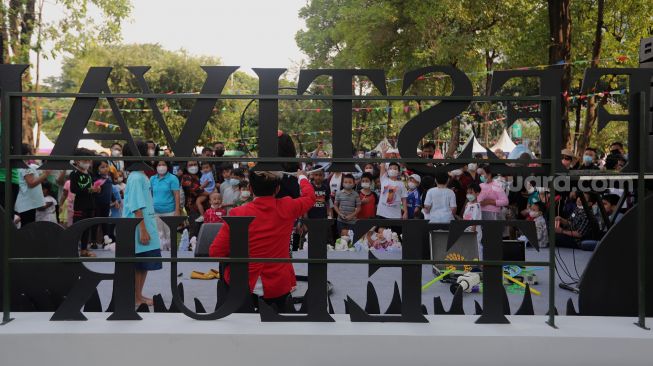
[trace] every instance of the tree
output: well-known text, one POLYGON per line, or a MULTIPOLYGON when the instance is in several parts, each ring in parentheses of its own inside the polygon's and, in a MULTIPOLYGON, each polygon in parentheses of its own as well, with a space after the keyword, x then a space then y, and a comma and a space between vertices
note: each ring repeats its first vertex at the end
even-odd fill
MULTIPOLYGON (((608 2, 596 0, 578 1, 563 0, 529 1, 521 0, 463 1, 443 0, 404 1, 382 0, 373 2, 362 0, 311 0, 300 11, 300 17, 306 20, 306 30, 299 31, 296 36, 297 45, 308 55, 311 67, 373 67, 386 69, 389 79, 400 78, 404 71, 428 65, 453 65, 469 74, 476 94, 488 94, 493 70, 528 67, 542 68, 555 67, 564 68, 562 89, 567 95, 562 104, 563 145, 585 145, 590 143, 596 119, 594 109, 597 103, 607 103, 608 96, 577 103, 582 76, 586 67, 636 66, 636 59, 626 56, 636 54, 639 40, 650 33, 653 19, 653 2, 636 0, 608 2), (572 138, 569 114, 572 106, 577 117, 572 138)), ((500 123, 494 123, 502 106, 494 104, 473 104, 462 120, 471 122, 474 133, 488 142, 505 127, 500 123)), ((418 94, 445 95, 451 87, 445 77, 417 82, 409 92, 418 94)), ((513 80, 501 89, 500 94, 519 95, 537 95, 537 85, 532 79, 513 80)), ((450 152, 456 149, 458 119, 434 132, 434 138, 450 137, 450 152)), ((402 126, 395 119, 406 120, 411 117, 411 112, 393 114, 392 131, 402 126)), ((398 94, 399 83, 388 83, 389 93, 398 94)), ((622 86, 621 80, 605 80, 614 87, 622 86)), ((402 110, 399 106, 393 105, 393 110, 402 110)))
MULTIPOLYGON (((37 0, 0 0, 1 37, 0 42, 0 63, 30 64, 30 52, 34 51, 47 57, 53 57, 78 51, 83 48, 97 43, 106 44, 121 40, 120 29, 121 23, 131 12, 130 0, 56 0, 56 6, 63 14, 60 20, 49 23, 41 23, 43 4, 44 0, 38 0, 38 6, 39 12, 37 14, 37 0), (102 12, 103 18, 99 25, 87 11, 90 6, 95 6, 102 12), (49 40, 53 45, 51 50, 43 50, 43 44, 49 40)), ((31 99, 24 102, 23 125, 23 141, 30 143, 33 141, 32 130, 33 121, 32 112, 33 107, 31 99)), ((31 73, 28 69, 24 75, 24 90, 31 90, 33 86, 31 73)))
MULTIPOLYGON (((153 67, 144 75, 153 93, 190 93, 200 91, 206 75, 200 67, 206 65, 218 65, 222 62, 216 57, 192 56, 184 51, 169 51, 156 44, 130 44, 132 45, 92 46, 64 61, 61 78, 49 81, 57 91, 77 92, 90 66, 100 65, 113 67, 109 80, 109 86, 114 93, 142 93, 126 66, 147 65, 153 67)), ((235 100, 217 101, 214 111, 198 144, 209 144, 219 140, 233 147, 239 142, 238 136, 240 115, 247 101, 235 100)), ((122 114, 135 137, 154 140, 164 143, 165 139, 157 125, 145 100, 141 98, 117 100, 122 114)), ((173 99, 166 101, 159 101, 158 106, 163 114, 173 138, 177 139, 195 102, 191 99, 173 99)), ((117 129, 116 120, 106 101, 101 99, 88 127, 91 132, 110 132, 117 129)), ((225 92, 236 94, 254 93, 258 88, 258 80, 242 72, 235 72, 225 87, 225 92)), ((49 112, 46 119, 47 133, 52 134, 57 132, 64 116, 56 112, 67 112, 70 102, 56 101, 44 107, 49 112)), ((250 130, 245 130, 246 134, 253 136, 250 130)))
MULTIPOLYGON (((298 32, 296 36, 297 45, 308 55, 311 67, 369 67, 385 69, 390 80, 400 78, 405 71, 427 65, 451 65, 466 71, 477 71, 485 68, 487 72, 474 75, 474 90, 483 95, 487 90, 493 66, 512 60, 531 59, 538 53, 516 52, 518 48, 509 44, 523 38, 541 45, 547 40, 543 37, 530 37, 522 35, 519 29, 539 28, 536 20, 542 13, 543 8, 526 1, 508 1, 494 0, 482 2, 469 0, 463 1, 445 0, 412 1, 313 0, 300 10, 300 16, 306 20, 307 29, 298 32), (515 18, 525 23, 523 27, 514 27, 515 18)), ((451 89, 450 79, 438 78, 417 82, 409 92, 416 94, 447 95, 451 89)), ((450 124, 434 132, 433 140, 447 136, 449 140, 447 155, 451 155, 457 150, 460 139, 460 119, 453 119, 450 124)), ((392 119, 405 120, 411 117, 411 112, 393 113, 412 106, 407 103, 388 103, 387 108, 394 112, 387 115, 387 136, 391 136, 401 125, 392 119)), ((400 94, 400 83, 388 83, 389 93, 400 94)), ((487 114, 477 122, 487 121, 492 118, 487 114)), ((418 110, 429 106, 417 104, 418 110)))

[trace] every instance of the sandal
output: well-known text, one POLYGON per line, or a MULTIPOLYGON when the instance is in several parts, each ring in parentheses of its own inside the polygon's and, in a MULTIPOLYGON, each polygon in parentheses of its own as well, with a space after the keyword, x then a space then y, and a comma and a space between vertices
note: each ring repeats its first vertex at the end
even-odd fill
POLYGON ((79 254, 81 258, 82 257, 96 257, 96 255, 94 253, 87 250, 81 250, 79 254))
POLYGON ((190 278, 192 279, 207 280, 211 280, 216 278, 214 274, 211 272, 206 273, 197 271, 192 271, 191 274, 190 278))

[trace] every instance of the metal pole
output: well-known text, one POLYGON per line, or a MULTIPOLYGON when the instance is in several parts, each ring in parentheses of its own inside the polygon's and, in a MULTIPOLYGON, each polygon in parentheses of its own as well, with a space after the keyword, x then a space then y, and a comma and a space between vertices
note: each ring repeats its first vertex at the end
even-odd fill
POLYGON ((639 126, 639 157, 637 193, 638 197, 638 209, 637 213, 638 229, 637 231, 638 235, 638 321, 636 325, 644 329, 650 329, 646 327, 646 226, 646 204, 645 199, 646 192, 645 181, 646 157, 648 153, 647 148, 647 142, 648 136, 646 119, 648 110, 647 108, 646 93, 642 92, 638 95, 639 116, 638 120, 639 126))
POLYGON ((11 321, 10 312, 11 295, 10 286, 10 270, 9 266, 11 231, 13 223, 12 181, 12 174, 10 154, 11 154, 10 113, 10 98, 6 93, 2 93, 2 155, 3 161, 5 165, 5 188, 4 193, 5 197, 4 216, 3 249, 2 257, 3 275, 3 318, 2 323, 3 325, 11 321))
POLYGON ((559 122, 556 118, 557 113, 555 108, 558 108, 558 103, 546 102, 549 108, 549 122, 551 125, 550 151, 551 151, 549 170, 549 228, 548 226, 549 234, 549 304, 548 317, 547 324, 554 328, 557 328, 555 324, 555 270, 555 249, 556 245, 555 234, 555 218, 556 214, 555 205, 555 188, 554 179, 556 175, 556 169, 557 163, 555 159, 559 156, 560 152, 556 151, 557 147, 557 139, 556 132, 558 129, 554 128, 554 124, 559 122))

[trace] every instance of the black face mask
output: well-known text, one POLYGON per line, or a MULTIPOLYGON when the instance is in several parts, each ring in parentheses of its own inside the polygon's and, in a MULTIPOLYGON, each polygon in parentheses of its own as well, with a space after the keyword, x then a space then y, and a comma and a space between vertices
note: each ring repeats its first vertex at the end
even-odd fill
POLYGON ((214 151, 214 155, 217 157, 222 157, 224 154, 225 150, 223 149, 217 149, 214 151))
POLYGON ((616 155, 620 155, 621 153, 619 149, 614 149, 610 151, 611 154, 616 155))

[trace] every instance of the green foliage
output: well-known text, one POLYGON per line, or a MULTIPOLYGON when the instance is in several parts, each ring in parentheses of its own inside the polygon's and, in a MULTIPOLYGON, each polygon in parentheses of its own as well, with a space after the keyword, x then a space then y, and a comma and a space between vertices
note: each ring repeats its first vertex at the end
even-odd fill
MULTIPOLYGON (((132 74, 127 70, 127 66, 149 65, 153 67, 144 75, 153 93, 188 93, 199 92, 205 80, 205 73, 200 67, 206 65, 220 65, 220 60, 214 57, 192 56, 183 51, 169 51, 156 44, 134 44, 111 46, 93 46, 64 61, 62 77, 50 81, 53 88, 58 91, 77 92, 90 67, 99 65, 113 67, 108 83, 113 93, 142 93, 132 74)), ((240 114, 246 101, 217 101, 212 115, 198 144, 206 144, 225 139, 234 148, 239 129, 240 114)), ((155 120, 147 102, 141 98, 117 100, 128 126, 137 137, 159 141, 164 143, 165 139, 155 120)), ((177 138, 195 102, 191 99, 160 101, 158 105, 174 138, 177 138)), ((100 101, 88 126, 89 132, 112 132, 118 129, 95 121, 105 122, 115 126, 116 120, 107 101, 100 101)), ((231 93, 254 93, 258 88, 258 80, 244 73, 236 72, 224 88, 231 93)), ((47 111, 57 111, 57 101, 44 106, 46 117, 44 124, 46 133, 55 134, 63 116, 47 114, 47 111)))
MULTIPOLYGON (((487 94, 488 71, 518 68, 526 66, 544 68, 548 61, 549 34, 548 11, 546 2, 520 0, 489 0, 485 1, 465 0, 311 0, 298 13, 306 22, 306 29, 296 33, 297 44, 309 57, 310 67, 369 67, 386 69, 389 79, 401 77, 405 71, 429 65, 453 65, 470 75, 476 95, 487 94)), ((636 67, 639 40, 652 33, 653 2, 640 0, 606 1, 600 67, 636 67)), ((597 19, 597 0, 571 2, 572 34, 572 94, 578 93, 582 76, 590 62, 573 62, 591 59, 597 19)), ((503 107, 498 105, 476 104, 470 110, 471 114, 462 116, 461 120, 471 125, 462 129, 468 133, 472 130, 484 140, 492 141, 501 133, 502 123, 487 124, 482 122, 496 119, 499 115, 487 112, 503 107)), ((449 93, 448 78, 426 80, 413 86, 410 92, 417 94, 445 95, 449 93)), ((526 78, 508 83, 500 93, 516 95, 537 95, 537 84, 526 78)), ((395 135, 411 114, 393 112, 393 118, 400 120, 388 129, 387 135, 395 135)), ((433 133, 441 140, 449 138, 451 130, 447 126, 433 133)), ((400 83, 388 83, 389 93, 399 94, 400 83)), ((623 88, 624 84, 616 80, 606 80, 610 85, 603 87, 623 88)), ((595 126, 591 138, 597 138, 606 132, 597 134, 595 126)), ((401 104, 392 104, 394 111, 401 111, 401 104)))

